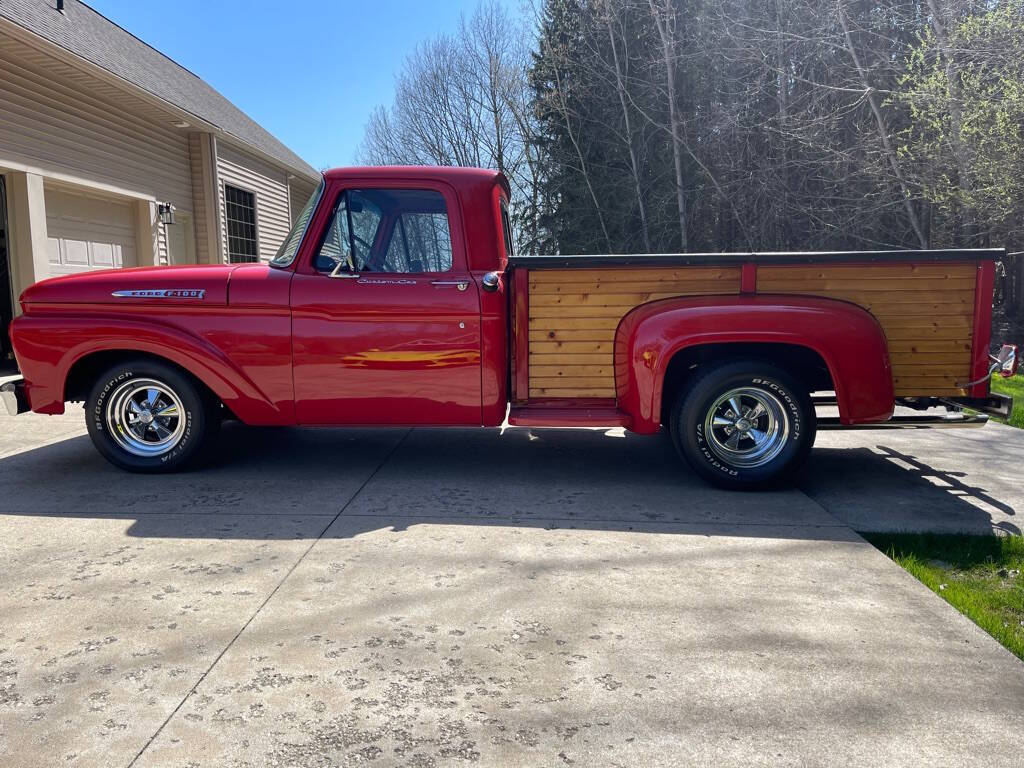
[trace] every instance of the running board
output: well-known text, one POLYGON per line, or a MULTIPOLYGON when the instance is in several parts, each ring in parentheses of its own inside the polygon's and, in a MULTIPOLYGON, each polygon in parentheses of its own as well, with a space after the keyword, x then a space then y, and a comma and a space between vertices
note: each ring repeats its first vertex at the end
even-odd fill
POLYGON ((619 426, 628 427, 630 423, 628 415, 613 407, 562 407, 540 406, 513 406, 510 410, 508 418, 509 424, 517 426, 542 427, 615 427, 619 426))
POLYGON ((967 428, 984 426, 990 418, 984 414, 958 414, 954 416, 927 415, 923 416, 897 416, 883 422, 854 424, 850 425, 841 423, 838 417, 821 417, 817 419, 817 430, 858 430, 903 429, 951 428, 967 428))

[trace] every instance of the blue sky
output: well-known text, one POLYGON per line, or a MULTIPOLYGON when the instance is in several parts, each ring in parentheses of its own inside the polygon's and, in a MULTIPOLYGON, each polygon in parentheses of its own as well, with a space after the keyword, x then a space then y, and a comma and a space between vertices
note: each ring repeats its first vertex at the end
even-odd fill
MULTIPOLYGON (((395 75, 417 42, 457 28, 460 14, 473 12, 478 0, 277 0, 175 0, 171 3, 130 0, 86 0, 93 8, 204 79, 316 168, 353 164, 368 115, 376 104, 391 102, 395 75)), ((519 7, 517 2, 505 2, 510 9, 519 7)))

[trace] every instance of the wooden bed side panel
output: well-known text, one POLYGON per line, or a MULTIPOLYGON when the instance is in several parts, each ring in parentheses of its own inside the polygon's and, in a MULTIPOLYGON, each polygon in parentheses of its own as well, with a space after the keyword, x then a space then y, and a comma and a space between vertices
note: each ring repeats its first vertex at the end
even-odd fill
POLYGON ((615 398, 614 357, 614 337, 619 321, 636 306, 659 299, 672 297, 739 293, 741 268, 737 267, 650 267, 610 269, 591 268, 544 270, 530 270, 528 278, 529 398, 615 398))
POLYGON ((977 265, 970 263, 925 264, 895 263, 890 264, 805 266, 759 266, 757 292, 822 296, 858 304, 868 310, 879 320, 888 341, 896 396, 960 396, 968 393, 957 385, 970 381, 977 265))

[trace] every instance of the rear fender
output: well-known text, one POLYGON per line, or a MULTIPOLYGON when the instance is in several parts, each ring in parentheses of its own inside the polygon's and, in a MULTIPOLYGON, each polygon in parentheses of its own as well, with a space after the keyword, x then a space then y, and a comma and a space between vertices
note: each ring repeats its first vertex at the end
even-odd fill
POLYGON ((205 340, 176 326, 153 319, 137 319, 96 314, 61 314, 48 315, 22 315, 13 321, 11 334, 22 373, 26 381, 26 392, 33 411, 57 415, 64 412, 65 389, 69 373, 73 365, 92 353, 118 351, 145 353, 171 361, 195 376, 239 418, 247 423, 266 424, 286 424, 293 420, 267 397, 253 381, 220 350, 205 340))
POLYGON ((677 353, 691 346, 736 343, 762 343, 794 345, 812 350, 824 360, 834 384, 842 423, 849 424, 883 421, 892 416, 894 405, 893 383, 885 336, 877 320, 867 310, 850 303, 823 298, 774 295, 742 295, 667 299, 642 305, 631 311, 620 321, 615 338, 615 377, 619 408, 631 416, 634 430, 643 434, 658 431, 662 409, 662 391, 669 362, 677 353))

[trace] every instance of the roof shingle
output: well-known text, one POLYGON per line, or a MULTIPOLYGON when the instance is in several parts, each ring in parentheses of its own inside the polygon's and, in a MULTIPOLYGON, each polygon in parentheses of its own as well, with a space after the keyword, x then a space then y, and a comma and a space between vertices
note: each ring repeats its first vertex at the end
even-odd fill
POLYGON ((317 175, 313 168, 199 77, 78 0, 66 0, 64 13, 56 11, 54 0, 16 0, 0 3, 0 15, 58 46, 127 81, 133 85, 195 116, 291 168, 308 175, 317 175))

